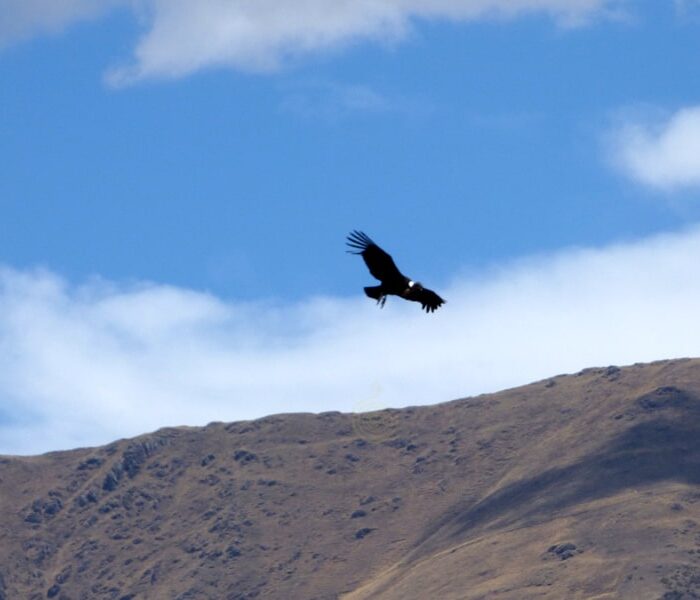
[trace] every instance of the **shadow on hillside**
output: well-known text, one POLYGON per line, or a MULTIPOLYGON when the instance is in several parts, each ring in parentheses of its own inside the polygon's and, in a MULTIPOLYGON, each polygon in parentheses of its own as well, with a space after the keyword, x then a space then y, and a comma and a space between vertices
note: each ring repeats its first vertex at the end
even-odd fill
POLYGON ((675 388, 664 388, 637 400, 633 416, 647 419, 625 430, 596 452, 570 466, 547 469, 537 476, 512 483, 483 499, 471 507, 463 508, 433 529, 424 540, 435 535, 439 538, 463 537, 465 533, 491 525, 506 526, 512 523, 538 519, 549 516, 576 504, 613 495, 625 489, 644 488, 656 482, 671 480, 700 485, 700 402, 675 388))

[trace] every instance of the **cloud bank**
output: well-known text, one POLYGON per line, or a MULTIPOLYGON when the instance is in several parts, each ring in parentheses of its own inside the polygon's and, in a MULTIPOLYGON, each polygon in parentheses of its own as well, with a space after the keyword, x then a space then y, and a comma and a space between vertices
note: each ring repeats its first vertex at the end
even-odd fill
POLYGON ((627 176, 644 185, 657 189, 667 191, 700 186, 700 106, 693 106, 678 110, 673 114, 660 117, 643 119, 635 118, 627 119, 612 132, 612 152, 615 163, 627 176))
POLYGON ((167 426, 248 419, 279 412, 362 411, 388 406, 427 404, 501 389, 590 366, 700 355, 700 265, 700 228, 688 232, 599 249, 572 250, 553 256, 528 259, 474 278, 460 278, 440 289, 449 303, 434 315, 423 314, 417 305, 394 300, 381 310, 366 298, 312 298, 294 305, 242 304, 195 291, 157 284, 121 285, 98 280, 74 286, 49 271, 0 270, 0 453, 29 453, 101 443, 167 426))
POLYGON ((625 0, 296 0, 292 2, 280 0, 74 0, 0 0, 0 45, 45 32, 59 31, 74 22, 98 17, 119 6, 131 9, 143 25, 144 33, 137 43, 131 63, 111 69, 106 78, 112 85, 125 85, 146 78, 174 78, 184 76, 204 68, 224 66, 247 71, 263 72, 273 70, 300 56, 345 46, 363 40, 394 42, 405 37, 411 29, 412 23, 419 20, 467 21, 476 19, 513 18, 528 14, 546 14, 563 26, 576 26, 598 17, 614 14, 626 4, 625 0))

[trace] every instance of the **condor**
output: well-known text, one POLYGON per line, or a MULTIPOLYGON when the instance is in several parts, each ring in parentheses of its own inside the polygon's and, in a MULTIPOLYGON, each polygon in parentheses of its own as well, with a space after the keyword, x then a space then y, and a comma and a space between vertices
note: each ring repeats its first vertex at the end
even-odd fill
POLYGON ((378 286, 365 287, 364 290, 367 296, 376 300, 382 308, 388 295, 395 295, 411 301, 419 302, 426 312, 433 312, 445 302, 441 297, 431 290, 423 287, 419 282, 415 282, 402 274, 395 264, 391 256, 383 250, 364 233, 356 230, 347 236, 347 245, 351 248, 348 252, 362 256, 372 276, 382 283, 378 286))

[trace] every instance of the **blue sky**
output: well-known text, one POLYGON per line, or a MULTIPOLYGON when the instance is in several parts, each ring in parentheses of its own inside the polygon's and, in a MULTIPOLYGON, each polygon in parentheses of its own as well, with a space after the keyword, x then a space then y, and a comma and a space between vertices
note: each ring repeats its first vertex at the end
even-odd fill
MULTIPOLYGON (((571 334, 540 341, 552 351, 522 370, 522 357, 532 353, 532 332, 504 331, 500 343, 520 347, 523 355, 476 357, 443 386, 443 361, 420 367, 402 355, 378 366, 356 365, 357 397, 369 394, 375 383, 384 389, 381 405, 434 402, 520 383, 563 369, 699 353, 680 317, 640 342, 630 332, 660 322, 668 304, 690 301, 695 266, 683 253, 695 247, 700 207, 700 4, 694 0, 650 3, 597 0, 414 0, 269 2, 112 0, 98 7, 88 0, 0 0, 0 185, 0 261, 3 265, 0 386, 5 427, 0 451, 35 451, 98 442, 164 425, 248 418, 268 412, 358 408, 341 387, 309 385, 318 372, 317 351, 346 365, 354 345, 384 344, 388 331, 420 331, 437 344, 449 331, 462 334, 450 351, 463 354, 474 323, 487 323, 494 300, 513 280, 538 281, 552 293, 533 309, 549 311, 558 294, 591 297, 604 313, 608 294, 595 283, 606 279, 606 255, 629 282, 615 292, 612 306, 636 316, 629 322, 622 318, 616 335, 631 342, 618 349, 591 337, 589 351, 574 352, 567 337, 585 334, 567 328, 590 317, 586 304, 543 327, 571 334), (393 253, 401 269, 447 296, 445 311, 429 317, 394 302, 378 313, 360 294, 372 280, 359 260, 344 253, 344 235, 357 227, 393 253), (628 308, 649 272, 649 248, 660 254, 658 278, 673 272, 679 298, 658 297, 642 311, 628 308), (275 380, 273 388, 250 386, 230 375, 255 356, 258 379, 275 380), (221 367, 208 380, 174 372, 204 356, 221 367), (558 265, 577 264, 583 255, 591 287, 579 290, 580 278, 558 265), (153 417, 146 418, 126 396, 154 403, 153 417), (32 443, 19 440, 64 428, 64 432, 32 443), (351 333, 344 325, 359 311, 363 319, 351 333), (201 407, 162 412, 177 402, 201 407), (472 376, 485 362, 491 379, 472 376), (123 426, 114 425, 114 414, 131 414, 123 426), (91 420, 84 417, 87 406, 101 408, 91 420), (300 389, 279 404, 268 399, 300 389)), ((505 321, 525 308, 514 303, 493 319, 505 321)))

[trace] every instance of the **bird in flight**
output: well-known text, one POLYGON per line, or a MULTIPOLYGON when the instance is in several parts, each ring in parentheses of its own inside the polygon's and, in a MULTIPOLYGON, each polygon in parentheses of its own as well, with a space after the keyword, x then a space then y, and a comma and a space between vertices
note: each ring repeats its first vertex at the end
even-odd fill
POLYGON ((362 256, 372 276, 382 283, 377 286, 364 287, 367 296, 376 300, 382 308, 386 300, 387 295, 397 295, 407 300, 420 302, 425 312, 433 312, 445 302, 439 295, 405 276, 400 272, 390 255, 382 249, 370 238, 365 233, 355 230, 347 236, 347 245, 352 249, 347 251, 362 256))

